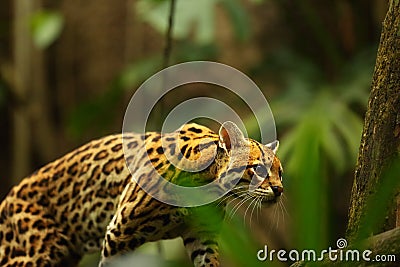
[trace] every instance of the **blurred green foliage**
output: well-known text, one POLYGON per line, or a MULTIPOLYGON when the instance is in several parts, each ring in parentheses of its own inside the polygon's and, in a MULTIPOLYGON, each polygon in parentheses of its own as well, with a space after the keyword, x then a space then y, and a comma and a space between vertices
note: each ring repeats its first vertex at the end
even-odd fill
POLYGON ((46 48, 54 42, 60 35, 62 31, 64 23, 64 19, 60 13, 56 11, 43 10, 35 13, 31 19, 31 28, 32 36, 34 43, 38 48, 42 49, 46 48))
POLYGON ((138 85, 151 75, 153 71, 159 68, 161 57, 156 56, 153 58, 148 58, 145 60, 139 61, 125 67, 125 69, 120 72, 119 76, 115 78, 111 85, 105 91, 95 98, 79 103, 75 109, 70 113, 68 123, 68 131, 70 135, 76 138, 89 129, 96 130, 97 132, 101 132, 110 127, 119 109, 118 106, 124 96, 126 90, 138 85))
MULTIPOLYGON (((270 104, 277 120, 277 126, 286 132, 283 140, 283 144, 280 150, 280 155, 290 163, 296 160, 290 160, 290 148, 301 141, 304 128, 309 130, 323 153, 334 167, 336 173, 341 174, 353 166, 359 143, 363 122, 358 110, 363 108, 366 104, 373 67, 372 53, 362 53, 363 57, 357 57, 347 65, 343 67, 343 74, 339 77, 338 82, 330 82, 326 80, 316 66, 310 63, 305 59, 300 59, 293 55, 277 56, 277 62, 284 62, 289 63, 281 69, 280 74, 286 77, 284 84, 285 92, 270 104), (289 60, 281 57, 289 57, 289 60)), ((273 69, 277 69, 276 65, 272 63, 273 69)))
MULTIPOLYGON (((265 266, 265 263, 258 260, 257 257, 257 253, 260 249, 264 249, 254 240, 254 231, 245 224, 242 215, 234 215, 233 218, 223 225, 220 236, 220 243, 222 254, 237 266, 265 266)), ((272 263, 268 263, 269 266, 276 266, 272 263)))
POLYGON ((285 93, 272 102, 272 109, 282 136, 279 154, 284 165, 285 173, 285 184, 288 194, 292 196, 291 201, 296 204, 292 208, 292 220, 296 221, 294 232, 294 242, 296 247, 304 249, 308 248, 321 249, 328 247, 330 240, 334 240, 338 234, 335 230, 335 220, 331 211, 337 198, 341 196, 331 188, 340 188, 345 183, 343 174, 354 168, 361 134, 363 121, 357 109, 366 105, 370 80, 372 76, 373 60, 372 53, 363 52, 361 56, 357 56, 344 67, 341 75, 337 78, 337 82, 329 82, 317 67, 304 58, 300 59, 293 55, 286 53, 278 55, 271 67, 276 69, 279 64, 284 70, 279 72, 286 77, 284 84, 286 88, 285 93))
MULTIPOLYGON (((219 52, 219 48, 214 41, 216 37, 215 26, 216 15, 215 11, 216 5, 221 5, 229 16, 237 40, 246 41, 250 35, 249 15, 239 0, 208 0, 202 1, 186 0, 176 2, 175 19, 173 34, 175 40, 173 58, 173 62, 181 62, 199 60, 215 60, 219 52)), ((131 90, 138 87, 141 83, 162 68, 162 50, 159 53, 127 65, 104 92, 94 98, 80 102, 70 114, 67 124, 68 131, 70 136, 77 138, 90 129, 100 133, 110 125, 115 117, 118 104, 125 94, 125 90, 131 90)), ((135 10, 142 20, 147 22, 164 36, 168 26, 169 6, 169 0, 142 0, 135 3, 135 10)), ((50 13, 38 14, 41 22, 39 29, 50 26, 55 14, 50 13)))
MULTIPOLYGON (((213 39, 215 27, 214 20, 215 15, 212 8, 218 0, 206 0, 202 1, 190 0, 185 1, 177 1, 176 6, 174 30, 173 31, 173 37, 179 39, 183 38, 189 35, 193 27, 195 27, 195 41, 201 43, 207 43, 212 41, 213 39)), ((142 18, 144 20, 148 22, 155 28, 162 33, 166 32, 168 26, 169 6, 171 1, 149 1, 143 0, 137 2, 136 7, 138 13, 142 18)))
MULTIPOLYGON (((216 22, 216 5, 221 4, 229 15, 237 38, 240 40, 246 40, 250 34, 249 15, 244 9, 241 3, 237 0, 205 0, 201 1, 193 0, 186 0, 184 1, 176 1, 175 19, 173 34, 174 39, 185 39, 194 34, 193 40, 197 43, 202 44, 212 43, 215 39, 216 31, 215 20, 216 22)), ((141 0, 136 2, 136 10, 143 20, 149 23, 162 34, 166 32, 168 25, 169 9, 170 1, 162 0, 141 0)))

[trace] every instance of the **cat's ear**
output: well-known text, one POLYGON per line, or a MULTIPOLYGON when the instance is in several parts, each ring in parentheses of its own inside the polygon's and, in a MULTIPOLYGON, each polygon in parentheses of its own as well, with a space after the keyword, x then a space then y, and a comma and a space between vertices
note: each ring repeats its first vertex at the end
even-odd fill
POLYGON ((277 140, 274 141, 265 145, 267 147, 272 150, 275 155, 279 147, 279 141, 277 140))
POLYGON ((246 141, 242 132, 235 123, 231 122, 232 121, 227 121, 222 124, 219 131, 219 146, 229 152, 232 148, 233 147, 242 145, 246 143, 246 141))

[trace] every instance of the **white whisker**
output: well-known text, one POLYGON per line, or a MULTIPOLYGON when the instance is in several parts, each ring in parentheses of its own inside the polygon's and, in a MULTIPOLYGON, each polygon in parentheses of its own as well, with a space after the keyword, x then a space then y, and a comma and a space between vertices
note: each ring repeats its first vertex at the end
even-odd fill
POLYGON ((290 215, 287 210, 284 203, 283 199, 280 201, 284 211, 286 215, 290 217, 290 215))
POLYGON ((231 192, 225 195, 220 199, 216 202, 218 202, 217 205, 218 207, 230 198, 237 199, 244 195, 241 193, 247 193, 248 186, 244 185, 242 186, 240 186, 233 188, 231 192), (237 194, 235 195, 241 194, 240 196, 236 196, 232 194, 231 193, 237 194), (247 189, 245 190, 240 190, 242 189, 247 189))
POLYGON ((247 195, 247 192, 245 192, 241 193, 241 194, 237 196, 233 196, 233 199, 232 199, 226 203, 227 206, 232 202, 236 200, 238 200, 242 198, 242 197, 247 195))
MULTIPOLYGON (((277 220, 277 205, 274 205, 273 217, 272 217, 276 222, 277 220)), ((271 232, 273 228, 273 224, 271 222, 269 231, 271 232)))
MULTIPOLYGON (((247 212, 251 206, 252 206, 255 201, 257 201, 257 197, 256 197, 254 198, 253 198, 248 206, 245 211, 243 219, 245 223, 246 220, 246 216, 247 212)), ((251 215, 250 217, 250 221, 249 219, 250 224, 249 227, 251 227, 251 215)))
POLYGON ((288 213, 284 204, 283 201, 279 201, 279 205, 281 210, 283 222, 285 221, 285 214, 289 216, 289 213, 288 213))
POLYGON ((280 208, 278 203, 280 202, 278 202, 274 204, 276 213, 274 214, 275 222, 275 230, 278 226, 280 221, 280 208))
POLYGON ((232 197, 235 197, 230 194, 226 194, 228 195, 225 195, 220 199, 218 201, 217 207, 222 204, 226 202, 225 201, 232 197))
MULTIPOLYGON (((255 202, 252 208, 250 215, 250 227, 252 224, 252 220, 254 209, 257 207, 261 197, 256 197, 255 200, 255 202)), ((258 222, 258 218, 257 216, 257 220, 258 222)))
POLYGON ((257 212, 257 220, 260 221, 259 218, 259 214, 261 213, 262 209, 262 198, 261 196, 258 203, 257 212))
POLYGON ((232 212, 231 211, 229 218, 230 216, 230 220, 233 219, 233 218, 235 214, 239 209, 247 200, 251 199, 251 197, 247 195, 233 207, 232 212))
POLYGON ((237 195, 232 195, 230 194, 226 196, 221 200, 219 202, 217 205, 218 206, 224 203, 225 205, 226 206, 227 206, 233 201, 241 198, 242 197, 248 193, 246 192, 241 192, 239 195, 235 194, 237 195), (227 203, 226 201, 230 198, 231 198, 227 203))

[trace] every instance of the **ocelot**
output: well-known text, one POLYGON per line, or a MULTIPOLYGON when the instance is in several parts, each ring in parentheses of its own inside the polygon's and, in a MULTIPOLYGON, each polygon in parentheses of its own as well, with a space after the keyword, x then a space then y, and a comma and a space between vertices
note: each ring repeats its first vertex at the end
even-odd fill
MULTIPOLYGON (((282 179, 282 167, 279 160, 275 155, 279 142, 275 141, 266 145, 245 137, 234 123, 226 122, 221 127, 218 134, 203 126, 192 123, 184 125, 175 132, 166 134, 151 132, 144 134, 123 134, 111 135, 88 143, 46 165, 24 179, 12 189, 0 205, 0 266, 75 266, 85 253, 102 250, 102 259, 100 265, 111 263, 118 256, 134 250, 145 242, 181 237, 189 256, 195 266, 219 266, 218 227, 208 228, 196 222, 195 207, 183 207, 163 203, 146 192, 137 182, 139 176, 155 190, 161 190, 153 180, 154 170, 168 181, 180 184, 180 179, 192 181, 194 185, 205 184, 214 181, 223 181, 229 177, 235 181, 234 188, 226 194, 235 197, 256 197, 266 204, 274 204, 283 192, 282 179), (212 159, 207 167, 195 172, 189 172, 175 166, 169 159, 178 162, 186 159, 195 164, 197 159, 207 157, 208 153, 212 159), (135 165, 129 171, 124 154, 124 149, 129 149, 134 156, 135 165), (232 160, 233 149, 237 156, 232 160)), ((221 222, 225 212, 225 204, 221 200, 208 204, 220 210, 221 222)))

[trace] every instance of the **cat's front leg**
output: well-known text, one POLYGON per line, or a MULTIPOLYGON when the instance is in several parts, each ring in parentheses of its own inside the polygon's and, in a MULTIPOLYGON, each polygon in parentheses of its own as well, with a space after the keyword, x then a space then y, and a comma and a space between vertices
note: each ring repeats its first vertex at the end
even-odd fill
POLYGON ((193 263, 195 267, 216 267, 220 266, 219 259, 219 249, 217 240, 217 236, 214 234, 209 234, 202 231, 195 232, 191 231, 186 233, 182 236, 185 247, 189 257, 193 263))

